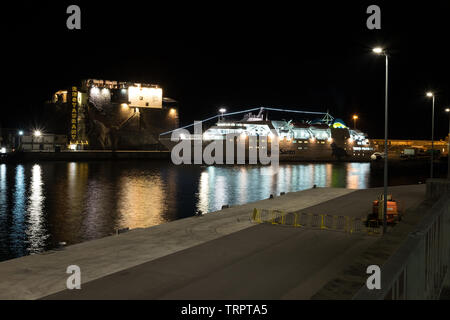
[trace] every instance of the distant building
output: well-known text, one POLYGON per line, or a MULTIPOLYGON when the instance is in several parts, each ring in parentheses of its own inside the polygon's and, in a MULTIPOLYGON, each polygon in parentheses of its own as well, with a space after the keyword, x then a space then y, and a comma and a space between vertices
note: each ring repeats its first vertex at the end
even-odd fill
POLYGON ((50 124, 49 131, 68 135, 67 143, 70 149, 102 149, 135 150, 149 150, 163 148, 158 139, 160 133, 177 128, 179 124, 178 109, 177 102, 172 99, 163 97, 163 89, 156 85, 128 82, 89 79, 82 82, 80 87, 76 86, 55 93, 48 109, 49 114, 48 118, 54 119, 50 124))
POLYGON ((18 149, 25 152, 34 152, 41 151, 52 152, 56 152, 67 149, 67 135, 44 134, 39 136, 31 135, 24 135, 19 137, 19 145, 18 149))
MULTIPOLYGON (((400 153, 406 148, 413 148, 422 149, 426 151, 431 150, 432 144, 431 140, 414 140, 388 139, 388 148, 390 152, 395 152, 400 153)), ((448 137, 444 140, 434 140, 434 150, 438 150, 442 154, 448 154, 448 137)), ((373 144, 376 151, 383 152, 384 150, 384 139, 370 139, 373 144)))

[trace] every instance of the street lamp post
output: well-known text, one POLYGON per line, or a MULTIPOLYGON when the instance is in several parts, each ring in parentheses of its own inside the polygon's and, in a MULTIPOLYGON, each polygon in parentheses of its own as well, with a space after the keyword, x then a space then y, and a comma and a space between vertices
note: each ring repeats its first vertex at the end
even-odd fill
POLYGON ((354 124, 354 128, 356 131, 356 121, 358 118, 358 116, 357 115, 353 115, 354 124))
POLYGON ((444 110, 448 113, 449 123, 449 127, 448 144, 447 156, 448 160, 448 168, 447 179, 450 179, 450 107, 448 108, 447 108, 444 110))
POLYGON ((18 142, 17 149, 21 150, 19 149, 21 149, 22 141, 22 137, 24 133, 23 130, 19 130, 18 133, 18 142))
POLYGON ((431 136, 432 140, 431 155, 430 176, 431 180, 433 177, 433 170, 434 152, 434 113, 435 99, 435 95, 431 92, 427 92, 427 97, 431 97, 432 99, 432 132, 431 136))
POLYGON ((221 120, 223 120, 223 115, 226 111, 226 109, 224 108, 220 108, 219 111, 221 114, 221 120))
POLYGON ((373 52, 379 55, 385 55, 385 131, 384 154, 385 158, 384 169, 384 184, 383 205, 383 233, 386 233, 387 227, 387 205, 388 183, 388 145, 387 141, 388 131, 388 55, 384 49, 378 47, 373 49, 373 52))

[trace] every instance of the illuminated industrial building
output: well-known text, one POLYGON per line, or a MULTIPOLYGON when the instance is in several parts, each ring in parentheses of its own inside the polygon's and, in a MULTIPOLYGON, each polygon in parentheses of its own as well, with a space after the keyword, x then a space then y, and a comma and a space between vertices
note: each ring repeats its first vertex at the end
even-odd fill
POLYGON ((159 133, 176 128, 179 122, 177 102, 172 99, 163 97, 163 89, 156 85, 128 82, 89 79, 82 82, 80 87, 73 86, 65 90, 61 90, 55 93, 51 103, 56 115, 50 131, 68 136, 68 148, 72 150, 90 149, 95 150, 156 150, 162 147, 158 140, 159 133))

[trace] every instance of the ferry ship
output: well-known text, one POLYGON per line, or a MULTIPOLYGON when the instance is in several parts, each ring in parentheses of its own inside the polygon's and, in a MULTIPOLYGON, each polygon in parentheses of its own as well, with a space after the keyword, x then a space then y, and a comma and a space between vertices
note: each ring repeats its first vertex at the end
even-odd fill
MULTIPOLYGON (((203 149, 212 142, 218 140, 225 140, 230 135, 243 138, 255 137, 259 139, 255 147, 246 142, 245 147, 247 158, 251 148, 260 148, 260 142, 266 143, 269 155, 271 151, 271 139, 274 135, 278 136, 279 146, 279 161, 370 161, 370 157, 373 152, 373 148, 366 134, 361 131, 347 127, 342 120, 333 118, 328 112, 324 113, 270 108, 256 108, 251 110, 219 115, 217 123, 209 128, 201 134, 179 134, 181 140, 201 141, 203 149), (266 111, 279 111, 283 112, 321 115, 322 117, 313 121, 307 120, 296 121, 290 120, 269 120, 266 111), (241 120, 226 120, 226 116, 235 115, 241 113, 246 113, 241 120), (251 112, 259 109, 259 113, 255 115, 251 112)), ((171 150, 177 142, 170 141, 168 134, 175 132, 173 131, 160 135, 160 141, 171 150)), ((179 129, 185 129, 191 126, 187 126, 179 129)), ((226 143, 223 143, 225 149, 226 143)))

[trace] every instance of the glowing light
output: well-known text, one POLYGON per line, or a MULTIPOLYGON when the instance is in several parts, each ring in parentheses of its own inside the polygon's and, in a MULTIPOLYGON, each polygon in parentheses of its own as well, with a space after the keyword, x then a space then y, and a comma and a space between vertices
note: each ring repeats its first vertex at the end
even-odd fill
POLYGON ((180 136, 180 139, 184 140, 185 139, 185 135, 184 134, 180 134, 179 138, 180 136))
POLYGON ((128 109, 129 108, 128 104, 124 103, 122 103, 121 106, 123 109, 128 109))
POLYGON ((375 49, 374 47, 372 51, 377 54, 382 54, 384 51, 385 50, 380 47, 376 47, 375 49))
POLYGON ((96 87, 92 87, 90 91, 91 94, 94 95, 98 95, 100 92, 99 88, 96 87))
POLYGON ((330 143, 334 142, 332 141, 334 140, 330 137, 326 140, 330 143))
POLYGON ((6 153, 6 149, 7 148, 3 147, 0 149, 0 153, 5 154, 6 153))
POLYGON ((225 108, 221 108, 220 110, 219 108, 219 112, 223 114, 224 112, 225 114, 226 110, 225 108))
POLYGON ((357 115, 353 115, 353 119, 356 120, 358 119, 358 116, 357 115))
POLYGON ((432 97, 435 95, 431 92, 427 92, 426 95, 428 97, 432 97))
POLYGON ((310 142, 313 143, 314 143, 316 139, 314 138, 316 137, 312 137, 311 139, 310 137, 310 142))
POLYGON ((349 143, 353 143, 354 141, 354 140, 351 136, 348 140, 349 143))
POLYGON ((445 111, 446 112, 450 112, 450 108, 446 108, 445 111))
POLYGON ((21 137, 24 133, 21 129, 18 133, 21 137))
POLYGON ((42 134, 40 130, 35 130, 34 133, 35 138, 36 137, 40 137, 42 134))
POLYGON ((171 116, 175 116, 176 114, 176 110, 173 108, 171 108, 169 112, 169 113, 171 116))
POLYGON ((75 144, 70 144, 69 147, 69 149, 75 151, 77 147, 77 145, 75 144))

